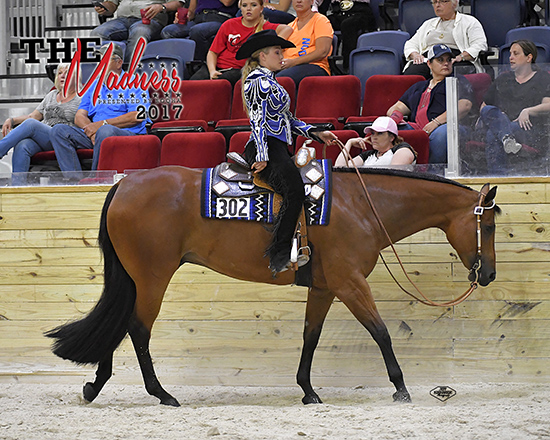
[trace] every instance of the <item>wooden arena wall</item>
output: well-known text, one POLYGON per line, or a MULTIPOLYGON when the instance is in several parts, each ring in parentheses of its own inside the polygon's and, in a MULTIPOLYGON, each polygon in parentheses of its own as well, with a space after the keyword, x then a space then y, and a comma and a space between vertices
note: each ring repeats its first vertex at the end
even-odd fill
MULTIPOLYGON (((369 278, 381 314, 389 328, 396 354, 408 383, 447 384, 466 381, 548 381, 550 377, 550 179, 496 179, 490 182, 499 186, 497 200, 504 213, 497 219, 497 280, 488 287, 479 289, 465 302, 455 307, 437 308, 424 306, 406 296, 391 280, 381 263, 369 278)), ((108 187, 46 187, 42 188, 1 188, 0 195, 0 382, 78 382, 93 378, 93 367, 77 367, 52 355, 43 332, 81 315, 92 307, 102 290, 102 263, 97 244, 99 215, 108 187)), ((306 288, 273 286, 235 281, 198 266, 184 265, 174 276, 153 333, 151 349, 159 378, 166 384, 293 385, 299 359, 306 297, 306 288)), ((389 385, 378 346, 338 300, 331 308, 314 361, 312 378, 316 386, 389 385)), ((407 271, 431 299, 448 300, 467 289, 467 273, 441 231, 432 229, 417 234, 396 245, 407 271)), ((115 355, 115 379, 119 383, 142 383, 132 346, 126 339, 115 355)), ((404 280, 390 251, 383 254, 400 280, 404 280)), ((462 181, 478 189, 484 181, 462 181)))

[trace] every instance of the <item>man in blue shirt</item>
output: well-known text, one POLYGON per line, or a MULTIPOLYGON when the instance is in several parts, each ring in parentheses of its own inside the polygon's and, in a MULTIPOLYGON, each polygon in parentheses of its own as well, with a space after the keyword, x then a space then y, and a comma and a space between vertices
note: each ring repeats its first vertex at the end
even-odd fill
MULTIPOLYGON (((121 78, 122 74, 123 54, 120 46, 113 44, 113 50, 104 76, 105 80, 101 85, 97 100, 94 104, 94 93, 98 84, 93 84, 83 96, 75 117, 76 127, 60 124, 56 125, 51 132, 51 142, 54 148, 60 169, 64 171, 80 171, 81 167, 76 151, 80 148, 93 149, 92 171, 97 169, 101 144, 104 139, 111 136, 132 136, 138 134, 146 134, 147 113, 149 106, 149 97, 148 92, 137 88, 109 88, 106 83, 111 73, 121 78)), ((99 52, 102 58, 110 45, 106 44, 100 48, 99 52)), ((114 86, 118 81, 111 82, 114 86)))

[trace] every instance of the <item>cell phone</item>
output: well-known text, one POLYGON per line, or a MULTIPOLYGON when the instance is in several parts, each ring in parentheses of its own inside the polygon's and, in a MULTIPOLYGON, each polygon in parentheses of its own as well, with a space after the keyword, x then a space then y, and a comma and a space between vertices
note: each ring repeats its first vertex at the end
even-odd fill
POLYGON ((103 4, 102 2, 98 1, 92 1, 92 5, 95 7, 99 7, 105 9, 103 10, 107 10, 107 9, 103 4))

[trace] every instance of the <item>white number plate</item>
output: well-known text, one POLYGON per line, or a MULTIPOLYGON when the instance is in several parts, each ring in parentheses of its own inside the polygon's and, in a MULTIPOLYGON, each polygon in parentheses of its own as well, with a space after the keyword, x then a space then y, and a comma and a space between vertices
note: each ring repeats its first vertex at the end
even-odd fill
POLYGON ((216 214, 216 218, 248 218, 250 209, 250 198, 228 198, 220 197, 217 199, 216 214))

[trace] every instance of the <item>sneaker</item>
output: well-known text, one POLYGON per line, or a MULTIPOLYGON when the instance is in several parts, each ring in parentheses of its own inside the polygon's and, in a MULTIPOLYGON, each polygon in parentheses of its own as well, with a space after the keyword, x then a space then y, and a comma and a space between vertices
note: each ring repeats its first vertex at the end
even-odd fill
POLYGON ((512 154, 516 154, 521 150, 522 146, 522 144, 518 143, 514 137, 515 136, 509 135, 505 135, 502 140, 502 144, 505 152, 509 154, 512 153, 512 154))

